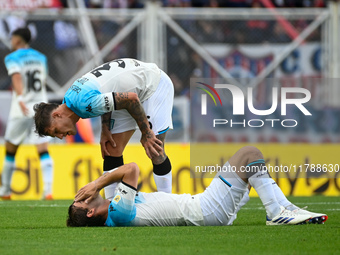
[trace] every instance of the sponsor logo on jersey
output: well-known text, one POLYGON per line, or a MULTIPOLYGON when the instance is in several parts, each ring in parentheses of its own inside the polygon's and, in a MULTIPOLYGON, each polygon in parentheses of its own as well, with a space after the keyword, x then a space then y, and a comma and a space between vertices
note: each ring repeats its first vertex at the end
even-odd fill
POLYGON ((36 64, 37 65, 41 65, 41 62, 40 61, 32 60, 28 60, 23 62, 25 63, 23 64, 27 65, 31 65, 36 64))
POLYGON ((82 89, 78 86, 74 85, 72 85, 70 89, 74 91, 78 94, 79 94, 79 93, 81 90, 82 89))
POLYGON ((90 79, 84 77, 79 79, 78 78, 77 82, 82 84, 82 85, 90 79))
POLYGON ((112 130, 114 126, 115 120, 116 119, 110 119, 110 130, 112 130))
POLYGON ((137 67, 141 65, 135 60, 132 61, 135 63, 135 67, 137 67))
POLYGON ((113 208, 112 204, 110 204, 109 209, 110 212, 115 211, 116 211, 114 207, 113 208))
POLYGON ((116 195, 113 200, 113 202, 118 203, 120 201, 121 197, 120 195, 116 195))
POLYGON ((119 187, 118 190, 119 192, 123 194, 127 194, 127 191, 119 187))
POLYGON ((109 112, 110 109, 109 104, 109 100, 108 96, 105 96, 104 99, 105 103, 105 107, 109 112))
POLYGON ((91 102, 86 108, 87 113, 88 112, 92 112, 93 108, 92 110, 91 102))

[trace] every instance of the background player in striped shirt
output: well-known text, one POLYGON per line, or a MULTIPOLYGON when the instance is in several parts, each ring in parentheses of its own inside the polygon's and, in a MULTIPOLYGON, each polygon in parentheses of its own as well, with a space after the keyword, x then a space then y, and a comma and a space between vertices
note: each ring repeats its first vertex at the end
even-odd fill
POLYGON ((29 47, 29 42, 31 38, 31 34, 29 28, 19 28, 12 33, 11 44, 13 52, 6 56, 5 60, 5 64, 12 82, 13 90, 13 94, 8 123, 5 134, 5 140, 6 154, 2 171, 2 185, 0 189, 0 197, 4 199, 10 199, 12 174, 15 168, 15 156, 19 145, 25 141, 31 144, 35 144, 39 153, 44 185, 43 194, 43 198, 52 200, 53 162, 48 152, 48 138, 39 137, 34 131, 34 121, 33 117, 34 113, 33 106, 38 103, 43 102, 47 102, 46 87, 46 81, 48 69, 46 56, 39 52, 29 47))

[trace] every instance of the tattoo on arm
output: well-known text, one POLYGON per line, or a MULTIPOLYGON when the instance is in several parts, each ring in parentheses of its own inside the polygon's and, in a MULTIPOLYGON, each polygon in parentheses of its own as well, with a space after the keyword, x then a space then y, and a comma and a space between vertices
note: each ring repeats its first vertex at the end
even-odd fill
POLYGON ((96 181, 100 181, 104 179, 108 176, 108 172, 104 172, 101 176, 96 179, 96 181))
POLYGON ((111 116, 111 112, 108 112, 101 116, 102 124, 102 128, 105 127, 107 127, 110 131, 110 124, 111 116))
POLYGON ((135 120, 140 129, 140 131, 148 138, 152 137, 151 136, 150 127, 145 113, 142 105, 139 100, 133 100, 129 99, 129 93, 127 92, 120 92, 118 93, 114 92, 114 95, 116 104, 116 108, 117 110, 122 109, 126 109, 135 120))

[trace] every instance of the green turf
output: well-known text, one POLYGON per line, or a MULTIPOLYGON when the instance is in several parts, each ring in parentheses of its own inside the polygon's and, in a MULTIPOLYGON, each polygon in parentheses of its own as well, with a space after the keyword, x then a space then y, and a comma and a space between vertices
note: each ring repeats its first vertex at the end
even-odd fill
POLYGON ((65 223, 67 208, 71 201, 0 201, 0 254, 97 254, 101 253, 112 254, 169 254, 173 255, 186 254, 233 254, 237 255, 248 254, 340 254, 340 197, 323 197, 299 197, 290 199, 300 207, 307 205, 309 210, 327 213, 329 217, 328 221, 323 225, 277 226, 265 226, 265 212, 258 198, 251 198, 249 203, 239 212, 238 217, 233 226, 219 227, 161 227, 121 228, 66 228, 65 223))

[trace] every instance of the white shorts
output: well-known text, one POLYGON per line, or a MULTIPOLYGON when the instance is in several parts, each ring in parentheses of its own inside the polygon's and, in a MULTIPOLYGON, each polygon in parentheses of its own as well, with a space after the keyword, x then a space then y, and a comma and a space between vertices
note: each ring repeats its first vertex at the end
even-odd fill
MULTIPOLYGON (((205 191, 199 195, 200 202, 204 220, 204 225, 209 226, 213 226, 228 225, 233 223, 230 220, 237 210, 239 204, 243 196, 247 191, 247 185, 236 173, 230 172, 222 172, 217 174, 205 191)), ((230 163, 227 162, 226 165, 230 163)))
POLYGON ((31 117, 24 117, 22 118, 13 118, 8 120, 8 123, 6 128, 5 137, 4 135, 5 140, 15 145, 19 145, 23 143, 24 142, 30 144, 40 144, 45 143, 50 141, 50 137, 40 137, 37 133, 33 132, 35 131, 34 119, 31 117))
MULTIPOLYGON (((145 112, 151 127, 151 128, 156 135, 164 133, 169 129, 173 129, 172 118, 171 114, 173 106, 174 90, 173 84, 171 80, 165 72, 161 71, 161 78, 158 86, 156 90, 152 96, 142 103, 145 112)), ((117 110, 112 112, 111 119, 111 126, 111 134, 122 133, 131 130, 136 130, 138 127, 136 122, 128 112, 128 111, 124 109, 122 110, 117 110)))

